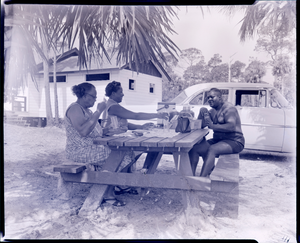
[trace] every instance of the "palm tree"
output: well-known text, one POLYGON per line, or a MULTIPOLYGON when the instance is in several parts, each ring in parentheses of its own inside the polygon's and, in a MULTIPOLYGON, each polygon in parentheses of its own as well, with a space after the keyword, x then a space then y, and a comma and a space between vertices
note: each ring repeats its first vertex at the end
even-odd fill
POLYGON ((80 67, 87 67, 92 58, 98 58, 102 59, 105 55, 110 60, 109 54, 105 47, 109 44, 113 46, 111 54, 118 51, 117 59, 117 63, 129 63, 130 68, 134 62, 138 70, 141 65, 150 61, 158 62, 158 58, 166 64, 166 58, 162 51, 166 51, 176 58, 175 55, 179 49, 166 34, 165 32, 175 33, 171 27, 171 18, 176 15, 172 7, 168 6, 100 6, 74 6, 70 8, 65 21, 65 27, 62 31, 66 37, 65 39, 71 48, 77 37, 79 40, 79 63, 80 67))
MULTIPOLYGON (((31 51, 32 57, 34 50, 39 56, 43 60, 44 75, 44 81, 46 105, 47 123, 52 124, 53 120, 50 98, 49 75, 49 60, 50 50, 54 44, 52 43, 58 40, 57 35, 65 14, 62 6, 50 6, 44 7, 40 5, 12 5, 5 8, 13 13, 5 20, 5 24, 12 26, 13 29, 18 29, 22 36, 22 40, 26 45, 26 49, 31 51)), ((34 58, 27 63, 30 67, 36 66, 34 58)))
POLYGON ((164 62, 166 61, 163 51, 167 51, 176 59, 175 55, 179 49, 165 33, 166 32, 176 33, 171 29, 171 17, 176 15, 172 7, 166 6, 97 6, 85 6, 76 5, 72 6, 60 5, 53 6, 45 5, 21 5, 15 7, 17 14, 10 19, 13 26, 17 26, 21 28, 24 36, 42 59, 44 67, 44 80, 46 103, 46 108, 47 120, 52 121, 52 115, 50 99, 49 78, 49 51, 51 46, 55 46, 57 40, 62 39, 62 46, 67 45, 70 50, 79 40, 79 60, 78 64, 80 68, 88 68, 89 64, 93 58, 100 60, 105 57, 110 59, 110 55, 106 49, 108 44, 113 46, 112 53, 118 52, 117 59, 118 63, 124 62, 129 64, 131 68, 133 63, 138 70, 141 65, 150 61, 158 62, 158 58, 164 62))
POLYGON ((242 24, 239 33, 241 42, 245 40, 254 36, 261 26, 266 25, 272 24, 273 28, 277 31, 288 33, 292 30, 296 28, 296 1, 258 1, 254 3, 256 4, 250 5, 230 6, 222 7, 220 11, 230 16, 234 15, 236 11, 241 11, 245 13, 244 17, 241 21, 242 24))

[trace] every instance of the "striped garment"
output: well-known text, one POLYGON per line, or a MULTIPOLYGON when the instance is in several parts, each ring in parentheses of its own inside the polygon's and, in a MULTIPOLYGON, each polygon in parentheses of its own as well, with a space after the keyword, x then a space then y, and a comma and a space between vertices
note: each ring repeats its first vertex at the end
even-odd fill
MULTIPOLYGON (((107 146, 93 144, 93 140, 98 137, 102 137, 102 128, 98 122, 95 127, 90 134, 83 138, 73 126, 69 118, 65 115, 65 120, 64 118, 67 139, 66 142, 66 156, 67 158, 76 162, 93 164, 96 165, 103 165, 108 157, 111 151, 107 146)), ((90 119, 90 115, 93 114, 91 110, 86 111, 82 106, 77 103, 73 103, 67 108, 66 114, 72 106, 76 105, 80 107, 86 120, 90 119)))

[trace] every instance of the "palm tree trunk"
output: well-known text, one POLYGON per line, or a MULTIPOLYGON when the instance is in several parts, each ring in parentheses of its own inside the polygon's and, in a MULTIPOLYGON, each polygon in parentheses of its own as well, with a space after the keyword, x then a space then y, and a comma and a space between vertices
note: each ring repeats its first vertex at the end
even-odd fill
POLYGON ((53 66, 53 74, 54 90, 54 98, 55 114, 55 124, 58 125, 59 123, 59 116, 58 103, 57 86, 56 69, 56 60, 57 62, 56 56, 56 52, 54 52, 55 54, 54 53, 53 66))
POLYGON ((49 76, 49 71, 48 54, 48 50, 44 36, 42 36, 42 44, 44 53, 46 57, 46 61, 45 59, 43 60, 44 78, 45 97, 46 111, 47 125, 52 125, 53 123, 53 119, 51 105, 50 93, 49 76))

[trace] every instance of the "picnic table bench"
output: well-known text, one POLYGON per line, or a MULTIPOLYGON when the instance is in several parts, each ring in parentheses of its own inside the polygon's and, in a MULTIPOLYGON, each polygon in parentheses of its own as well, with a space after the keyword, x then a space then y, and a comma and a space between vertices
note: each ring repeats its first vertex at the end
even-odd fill
POLYGON ((208 133, 208 129, 201 129, 197 130, 193 130, 189 133, 180 133, 172 137, 164 137, 163 132, 161 133, 161 137, 129 137, 115 136, 99 138, 94 141, 94 144, 108 145, 112 151, 102 169, 106 171, 87 171, 85 165, 63 165, 54 167, 54 172, 60 172, 61 176, 60 187, 68 188, 73 183, 88 183, 93 184, 89 194, 79 212, 79 214, 83 215, 98 208, 102 201, 104 193, 109 185, 117 185, 144 188, 154 188, 177 189, 182 190, 183 203, 185 208, 196 206, 191 199, 196 191, 230 193, 238 188, 239 172, 239 159, 238 154, 220 155, 215 168, 209 178, 193 176, 188 153, 194 144, 202 140, 208 133), (148 169, 146 174, 138 173, 116 173, 117 170, 124 156, 127 151, 139 151, 147 154, 144 164, 148 169), (177 175, 158 174, 154 174, 163 154, 173 154, 177 175))

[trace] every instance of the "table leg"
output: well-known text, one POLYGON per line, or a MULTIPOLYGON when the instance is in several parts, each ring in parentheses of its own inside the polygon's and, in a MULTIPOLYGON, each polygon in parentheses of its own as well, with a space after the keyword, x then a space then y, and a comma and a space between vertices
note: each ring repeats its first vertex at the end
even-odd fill
MULTIPOLYGON (((103 199, 103 197, 108 187, 108 185, 104 185, 94 184, 91 188, 90 192, 79 212, 79 216, 84 216, 90 212, 97 209, 101 203, 103 199)), ((103 167, 103 170, 107 170, 109 171, 116 172, 122 161, 125 155, 125 151, 112 150, 112 151, 105 164, 103 167)))
POLYGON ((58 186, 58 194, 59 198, 64 200, 68 200, 70 199, 73 187, 73 183, 72 182, 68 182, 64 180, 61 174, 62 173, 59 173, 58 186))
POLYGON ((188 152, 173 152, 173 156, 175 164, 177 171, 180 175, 186 175, 191 176, 193 175, 191 167, 190 160, 188 154, 188 152))
MULTIPOLYGON (((158 165, 163 154, 163 152, 152 152, 148 153, 144 164, 144 168, 148 168, 146 174, 154 174, 158 165), (146 166, 148 167, 145 167, 146 166)), ((148 188, 141 188, 141 197, 146 196, 144 195, 148 192, 148 188)))
MULTIPOLYGON (((181 195, 182 193, 182 200, 184 208, 184 216, 186 223, 186 224, 194 226, 199 226, 199 222, 201 222, 201 218, 207 218, 202 212, 200 205, 199 197, 200 193, 196 191, 192 190, 182 190, 181 195)), ((176 166, 177 172, 179 175, 188 176, 193 176, 192 170, 189 157, 188 152, 184 151, 182 152, 174 152, 173 155, 174 161, 176 166)))

